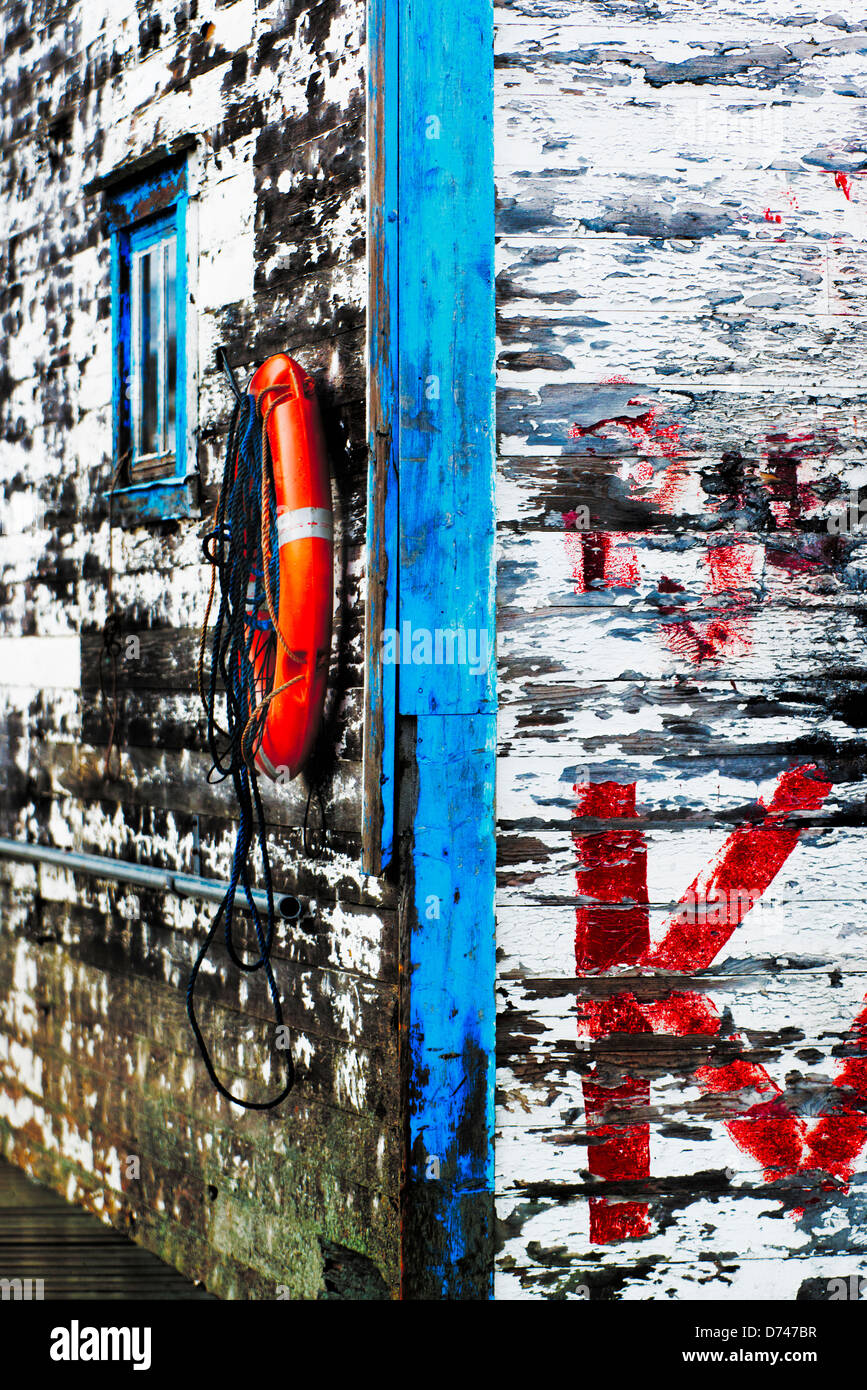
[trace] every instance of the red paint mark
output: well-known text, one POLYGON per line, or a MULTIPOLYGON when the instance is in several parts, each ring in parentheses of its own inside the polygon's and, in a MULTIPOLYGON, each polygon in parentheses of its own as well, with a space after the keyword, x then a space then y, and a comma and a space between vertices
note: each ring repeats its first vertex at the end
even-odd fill
MULTIPOLYGON (((685 602, 658 605, 663 639, 673 654, 697 667, 745 655, 751 648, 750 628, 757 602, 765 551, 762 545, 734 543, 709 549, 704 561, 708 570, 700 612, 687 617, 685 602)), ((622 428, 643 447, 643 455, 624 475, 644 496, 649 490, 660 511, 673 515, 688 478, 682 460, 681 427, 677 422, 664 426, 657 421, 658 406, 648 404, 638 417, 612 416, 588 426, 572 425, 571 437, 584 437, 611 428, 622 428), (654 497, 652 485, 657 476, 660 480, 654 497), (664 461, 654 467, 653 458, 664 461)), ((771 511, 779 527, 791 526, 815 507, 817 500, 812 487, 798 476, 805 457, 825 457, 830 445, 826 430, 819 439, 811 432, 769 434, 765 440, 767 462, 761 477, 771 511)), ((634 590, 641 584, 635 533, 623 533, 614 538, 595 532, 568 534, 565 542, 576 594, 614 587, 634 590)), ((767 557, 770 564, 791 573, 815 571, 819 562, 811 558, 787 557, 784 551, 773 547, 767 557)), ((741 508, 748 507, 746 481, 726 501, 741 508)), ((575 533, 578 512, 563 512, 564 529, 575 533)), ((660 587, 660 592, 684 593, 683 587, 660 587)), ((614 377, 604 384, 628 384, 624 377, 614 377)), ((644 404, 639 396, 628 399, 630 408, 644 404)), ((711 503, 712 512, 721 504, 711 503)))
POLYGON ((823 1170, 844 1181, 852 1175, 855 1165, 867 1139, 867 1030, 867 1006, 855 1018, 852 1031, 858 1055, 845 1060, 834 1083, 838 1094, 835 1114, 820 1118, 809 1137, 808 1152, 802 1166, 823 1170))
POLYGON ((658 968, 679 971, 692 971, 708 967, 755 903, 736 892, 747 887, 759 896, 767 890, 797 843, 801 830, 788 822, 793 812, 819 809, 831 789, 831 784, 821 780, 814 765, 791 768, 780 777, 769 805, 757 804, 766 813, 761 823, 733 831, 718 855, 691 883, 659 944, 648 951, 642 963, 658 968), (705 914, 705 921, 688 910, 693 902, 716 903, 724 893, 727 909, 725 922, 706 920, 715 914, 705 914))
MULTIPOLYGON (((641 397, 633 397, 627 401, 627 406, 634 408, 646 405, 639 415, 621 415, 601 419, 588 426, 573 424, 569 431, 569 438, 585 438, 606 429, 615 428, 625 429, 633 441, 642 447, 642 451, 653 457, 676 458, 681 455, 680 425, 676 422, 666 425, 659 422, 660 406, 643 401, 641 397)), ((603 379, 601 385, 629 385, 634 384, 627 378, 619 374, 603 379)))
POLYGON ((761 562, 760 546, 732 543, 712 547, 704 554, 710 572, 706 591, 713 595, 738 594, 753 588, 761 562))
POLYGON ((847 200, 851 200, 851 184, 849 179, 845 173, 839 171, 835 173, 835 186, 842 190, 847 200))
MULTIPOLYGON (((658 593, 681 593, 685 592, 684 585, 663 575, 658 582, 657 589, 658 593)), ((664 613, 674 612, 676 608, 664 606, 659 609, 664 613)))
POLYGON ((817 500, 813 489, 799 478, 799 470, 803 465, 805 457, 823 457, 823 444, 817 444, 811 432, 798 435, 777 435, 766 439, 766 463, 761 476, 763 486, 769 497, 770 509, 779 526, 787 526, 796 522, 815 505, 817 500))
MULTIPOLYGON (((627 1077, 618 1087, 603 1087, 586 1080, 582 1086, 587 1126, 593 1134, 588 1152, 588 1168, 593 1175, 609 1181, 633 1180, 650 1175, 649 1125, 607 1123, 606 1116, 610 1107, 649 1106, 649 1081, 627 1077)), ((590 1241, 597 1244, 606 1244, 647 1235, 650 1228, 648 1203, 634 1202, 612 1202, 605 1198, 592 1197, 590 1201, 590 1241)))
MULTIPOLYGON (((573 831, 579 866, 576 875, 580 896, 592 901, 576 909, 576 971, 585 976, 627 964, 691 973, 707 967, 777 875, 799 840, 800 830, 788 820, 795 813, 818 809, 832 787, 813 765, 791 768, 780 777, 760 823, 735 830, 711 864, 689 886, 657 946, 649 945, 646 842, 640 830, 619 826, 594 833, 573 831), (723 922, 693 911, 695 904, 721 901, 727 904, 723 922)), ((859 1054, 845 1062, 835 1083, 839 1097, 834 1113, 821 1119, 809 1133, 805 1121, 786 1106, 780 1089, 761 1065, 740 1056, 720 1066, 699 1066, 694 1078, 707 1093, 737 1095, 746 1102, 741 1114, 726 1123, 734 1143, 761 1164, 767 1181, 815 1168, 843 1181, 850 1175, 867 1138, 867 1001, 853 1026, 859 1054)), ((649 1177, 649 1124, 630 1120, 630 1113, 649 1104, 649 1082, 629 1076, 615 1086, 603 1087, 595 1066, 583 1084, 588 1131, 590 1172, 614 1182, 649 1177)), ((615 1034, 662 1033, 678 1036, 714 1036, 722 1022, 710 999, 690 991, 645 1004, 626 992, 578 1003, 578 1033, 598 1039, 615 1034)), ((648 1204, 639 1202, 617 1203, 591 1198, 591 1239, 597 1244, 638 1237, 649 1232, 648 1204)), ((605 783, 576 786, 576 816, 618 821, 636 818, 636 784, 605 783)), ((729 1033, 728 1044, 740 1041, 729 1033)))
MULTIPOLYGON (((593 898, 592 905, 576 909, 575 964, 579 974, 596 973, 621 963, 635 963, 649 947, 646 847, 641 831, 620 826, 589 836, 575 834, 574 839, 580 867, 576 875, 579 893, 593 898)), ((620 1086, 606 1087, 589 1078, 582 1085, 588 1130, 592 1133, 588 1156, 589 1169, 595 1176, 613 1180, 649 1177, 649 1125, 606 1121, 608 1107, 649 1106, 649 1081, 627 1077, 620 1086)), ((595 1244, 640 1237, 650 1229, 647 1203, 612 1203, 604 1198, 590 1198, 590 1238, 595 1244)), ((626 820, 636 818, 635 785, 609 782, 577 786, 576 816, 606 820, 626 820)), ((607 999, 591 1001, 586 1010, 586 1027, 595 1038, 614 1033, 650 1032, 650 1028, 630 995, 616 995, 607 999)))
MULTIPOLYGON (((800 828, 788 822, 793 813, 819 809, 832 787, 822 779, 815 765, 790 768, 780 777, 772 797, 761 824, 733 831, 715 860, 690 884, 660 943, 649 951, 641 963, 684 973, 707 968, 780 871, 799 840, 800 828), (716 913, 703 916, 685 908, 695 903, 717 903, 721 898, 727 907, 721 922, 716 913)), ((760 1163, 769 1182, 799 1169, 806 1133, 805 1123, 780 1102, 781 1091, 762 1066, 744 1058, 721 1067, 706 1066, 696 1070, 695 1079, 702 1088, 713 1093, 746 1093, 758 1098, 741 1116, 728 1122, 726 1128, 738 1146, 760 1163)), ((690 1027, 683 1029, 676 1010, 667 1023, 671 1032, 715 1032, 720 1020, 710 1001, 692 996, 690 1027), (705 1006, 704 1027, 695 1029, 695 1010, 705 1006)))
MULTIPOLYGON (((675 654, 697 666, 747 652, 751 646, 747 627, 751 616, 748 611, 756 602, 756 589, 761 573, 763 546, 736 543, 712 548, 702 556, 708 572, 705 588, 705 600, 710 600, 710 616, 690 619, 676 616, 683 610, 683 603, 659 604, 660 617, 676 619, 662 623, 661 630, 666 644, 675 654)), ((564 537, 575 593, 579 594, 613 588, 638 589, 641 579, 633 533, 614 534, 593 532, 579 533, 570 530, 564 537)), ((656 591, 673 595, 685 593, 684 585, 663 575, 656 591)), ((563 513, 564 524, 574 523, 576 513, 563 513)))
POLYGON ((633 480, 638 484, 643 486, 653 481, 655 471, 653 466, 649 460, 642 460, 633 468, 631 476, 633 480))
MULTIPOLYGON (((598 420, 584 427, 574 422, 569 431, 569 437, 573 439, 603 436, 610 431, 624 430, 642 456, 629 468, 626 477, 644 492, 659 477, 658 488, 654 499, 661 510, 672 513, 687 480, 683 468, 674 467, 684 454, 681 436, 682 425, 676 421, 664 423, 664 409, 638 395, 627 400, 627 408, 640 408, 637 415, 616 415, 598 420), (659 469, 653 465, 652 459, 664 460, 664 466, 659 469)), ((601 385, 631 385, 630 380, 620 374, 603 379, 601 385)))
POLYGON ((782 220, 781 214, 772 212, 772 211, 769 207, 764 209, 764 217, 765 221, 778 224, 781 224, 782 220))
POLYGON ((824 570, 825 566, 817 559, 777 549, 769 546, 766 551, 766 561, 775 568, 791 575, 797 574, 814 573, 820 568, 824 570))
MULTIPOLYGON (((752 646, 748 630, 751 616, 749 610, 756 602, 756 590, 761 574, 764 548, 758 545, 736 543, 715 546, 704 553, 703 561, 708 571, 703 601, 710 610, 709 616, 662 623, 662 633, 667 645, 677 655, 697 666, 745 654, 752 646)), ((659 612, 664 616, 676 613, 677 607, 662 606, 659 612)))
MULTIPOLYGON (((765 1178, 770 1182, 792 1175, 798 1171, 803 1147, 805 1123, 775 1096, 770 1101, 758 1103, 745 1112, 743 1117, 729 1121, 725 1127, 738 1147, 761 1164, 765 1178)), ((696 1072, 700 1085, 703 1078, 696 1072)))
POLYGON ((636 588, 640 579, 637 558, 627 536, 620 538, 606 533, 590 532, 581 533, 569 532, 565 538, 575 593, 588 593, 595 590, 615 587, 636 588))
POLYGON ((573 439, 588 437, 606 429, 617 428, 625 429, 631 439, 645 451, 655 456, 678 458, 680 451, 680 427, 676 422, 668 425, 658 423, 659 407, 649 406, 642 414, 606 417, 588 426, 572 425, 568 436, 573 439))
MULTIPOLYGON (((576 910, 576 962, 579 973, 602 971, 621 963, 635 963, 649 948, 646 847, 641 831, 619 827, 590 836, 576 834, 574 838, 580 865, 576 878, 580 894, 593 897, 593 905, 576 910), (590 884, 585 894, 584 883, 590 884)), ((634 819, 636 815, 636 785, 606 782, 577 786, 576 817, 608 820, 634 819)))
MULTIPOLYGON (((700 558, 706 573, 699 607, 687 617, 688 596, 683 584, 663 574, 657 584, 657 595, 671 595, 672 602, 657 602, 661 636, 671 652, 698 668, 746 655, 752 644, 750 628, 758 610, 764 563, 789 574, 820 574, 839 560, 839 541, 835 536, 806 541, 815 554, 797 553, 753 542, 736 542, 712 545, 700 558)), ((636 546, 637 533, 571 532, 564 537, 575 594, 584 594, 614 588, 638 591, 642 582, 636 546)), ((564 525, 574 526, 578 513, 563 513, 564 525)))

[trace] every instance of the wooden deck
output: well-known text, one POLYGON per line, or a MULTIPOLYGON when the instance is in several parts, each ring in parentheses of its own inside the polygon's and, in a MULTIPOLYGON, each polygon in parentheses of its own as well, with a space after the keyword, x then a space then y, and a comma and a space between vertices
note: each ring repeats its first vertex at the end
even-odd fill
MULTIPOLYGON (((152 1254, 103 1224, 89 1212, 69 1204, 53 1192, 34 1183, 13 1166, 0 1162, 0 1280, 32 1280, 31 1297, 36 1297, 36 1280, 44 1280, 44 1299, 127 1300, 209 1299, 213 1297, 152 1254)), ((16 1297, 15 1290, 1 1285, 0 1297, 16 1297)))

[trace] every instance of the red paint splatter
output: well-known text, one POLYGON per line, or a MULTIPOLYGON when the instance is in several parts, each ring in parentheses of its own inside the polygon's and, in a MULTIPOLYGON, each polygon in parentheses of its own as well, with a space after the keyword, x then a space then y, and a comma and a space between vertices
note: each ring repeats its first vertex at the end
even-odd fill
MULTIPOLYGON (((675 654, 697 666, 744 654, 750 649, 751 641, 748 630, 752 615, 749 610, 756 604, 756 587, 761 573, 763 549, 760 545, 736 543, 713 547, 704 553, 703 561, 707 568, 704 602, 710 611, 707 616, 662 623, 662 633, 667 645, 675 654), (719 604, 712 603, 715 598, 722 600, 719 604)), ((663 616, 676 612, 675 607, 662 606, 659 611, 663 616)))
POLYGON ((738 595, 753 589, 762 556, 758 553, 762 547, 735 543, 713 546, 704 554, 709 571, 707 592, 714 595, 734 594, 738 595))
POLYGON ((657 587, 659 592, 675 593, 676 592, 684 592, 684 585, 663 575, 660 579, 657 587))
POLYGON ((851 184, 849 179, 845 173, 839 171, 835 173, 835 186, 842 190, 847 200, 851 200, 851 184))
MULTIPOLYGON (((729 1121, 725 1127, 739 1148, 760 1163, 767 1181, 774 1181, 792 1175, 799 1170, 806 1124, 779 1099, 775 1099, 752 1106, 743 1117, 729 1121)), ((697 1074, 700 1085, 702 1078, 697 1074)))
POLYGON ((769 207, 764 209, 764 217, 765 221, 778 224, 781 224, 782 220, 781 214, 775 213, 769 207))
POLYGON ((819 560, 792 552, 784 551, 769 546, 766 551, 766 559, 768 564, 779 570, 791 575, 798 574, 814 573, 820 568, 825 568, 819 560))
MULTIPOLYGON (((641 408, 638 415, 617 415, 601 419, 588 426, 573 424, 568 432, 571 439, 603 437, 611 431, 624 430, 642 457, 629 467, 625 477, 643 492, 659 478, 656 494, 653 499, 662 511, 672 512, 687 480, 685 468, 676 466, 684 453, 681 436, 682 425, 678 421, 664 422, 664 409, 636 395, 627 401, 627 408, 641 408), (653 459, 665 461, 662 468, 654 467, 653 459)), ((604 379, 602 385, 633 385, 625 376, 615 375, 604 379)), ((590 447, 587 452, 591 454, 595 451, 590 447)))
MULTIPOLYGON (((687 617, 684 603, 658 606, 662 625, 662 637, 673 653, 696 667, 744 655, 751 649, 750 629, 758 597, 757 590, 765 554, 761 545, 738 543, 713 547, 704 560, 708 570, 701 612, 687 617)), ((657 418, 658 406, 649 405, 638 417, 612 416, 587 426, 572 425, 572 438, 585 437, 610 428, 623 428, 642 445, 644 455, 624 475, 644 496, 657 476, 660 481, 653 499, 661 513, 673 514, 687 481, 679 424, 659 425, 657 418), (664 460, 663 468, 654 467, 653 457, 664 460)), ((798 476, 805 457, 825 457, 830 443, 824 434, 818 439, 810 432, 790 434, 783 432, 765 437, 766 465, 761 479, 778 526, 792 525, 817 505, 813 489, 798 476)), ((596 532, 567 535, 566 544, 576 594, 614 587, 634 589, 641 584, 635 533, 622 533, 614 539, 596 532)), ((799 565, 795 556, 789 566, 782 550, 773 549, 767 559, 779 569, 799 565)), ((740 509, 748 505, 745 482, 732 498, 740 509)), ((563 512, 564 528, 574 531, 578 512, 563 512)), ((805 572, 817 568, 815 560, 803 559, 805 572)), ((623 377, 613 377, 606 384, 627 384, 623 377)), ((632 397, 627 405, 641 406, 641 397, 632 397)), ((681 586, 659 592, 685 592, 681 586)))

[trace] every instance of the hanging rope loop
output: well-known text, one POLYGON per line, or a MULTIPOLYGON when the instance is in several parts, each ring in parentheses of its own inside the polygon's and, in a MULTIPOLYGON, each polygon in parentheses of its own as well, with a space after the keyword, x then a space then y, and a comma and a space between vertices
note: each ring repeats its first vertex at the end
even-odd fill
POLYGON ((208 746, 212 761, 208 782, 231 778, 240 814, 229 886, 193 966, 187 988, 187 1013, 208 1073, 215 1088, 233 1104, 252 1110, 274 1109, 286 1098, 294 1085, 294 1065, 289 1047, 280 1048, 287 1074, 281 1092, 267 1101, 250 1101, 233 1095, 217 1074, 195 1013, 195 991, 200 970, 222 923, 226 951, 235 967, 246 974, 263 970, 273 1009, 276 1031, 284 1030, 282 1004, 271 962, 276 917, 265 819, 254 758, 261 742, 268 706, 285 684, 270 692, 263 689, 262 671, 273 671, 277 642, 285 642, 275 615, 279 610, 279 578, 275 488, 267 438, 267 418, 276 401, 265 404, 261 413, 253 396, 238 394, 233 408, 221 485, 210 528, 202 539, 203 553, 212 570, 197 663, 199 693, 206 713, 208 746), (252 921, 258 956, 245 960, 235 943, 236 898, 240 886, 252 921), (268 905, 264 922, 254 902, 250 853, 255 841, 268 905), (216 603, 210 670, 206 681, 205 664, 210 620, 216 603), (217 720, 220 680, 225 691, 225 728, 217 720))

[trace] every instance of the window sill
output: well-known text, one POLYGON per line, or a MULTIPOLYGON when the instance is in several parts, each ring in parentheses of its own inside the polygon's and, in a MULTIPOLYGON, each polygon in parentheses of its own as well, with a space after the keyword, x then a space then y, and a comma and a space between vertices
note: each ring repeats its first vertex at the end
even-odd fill
POLYGON ((196 474, 183 478, 172 478, 139 483, 113 490, 111 494, 114 521, 121 526, 135 526, 148 521, 165 521, 195 517, 200 513, 197 503, 198 488, 196 474))

